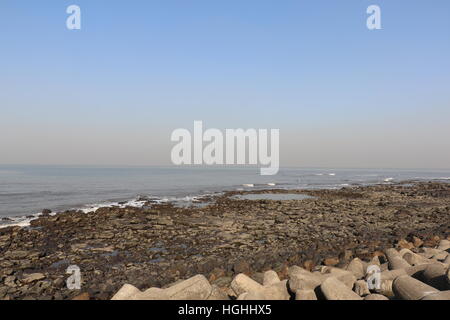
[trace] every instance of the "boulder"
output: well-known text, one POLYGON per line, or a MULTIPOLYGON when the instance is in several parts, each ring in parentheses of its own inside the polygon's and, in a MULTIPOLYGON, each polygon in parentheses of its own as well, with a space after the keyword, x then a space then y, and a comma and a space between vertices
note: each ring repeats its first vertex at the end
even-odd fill
POLYGON ((370 289, 369 291, 368 283, 364 280, 357 280, 354 285, 354 289, 355 293, 362 297, 370 294, 370 289))
POLYGON ((393 283, 393 289, 395 296, 401 299, 408 300, 419 300, 423 298, 428 295, 439 292, 438 290, 422 282, 407 275, 403 275, 396 278, 393 283))
POLYGON ((393 290, 393 280, 381 280, 380 287, 374 290, 377 293, 387 297, 391 298, 395 296, 393 290))
POLYGON ((443 263, 449 266, 450 266, 450 255, 449 255, 445 258, 447 259, 444 259, 443 263))
POLYGON ((380 273, 381 280, 393 280, 396 278, 401 275, 405 275, 407 274, 405 269, 397 269, 395 270, 390 270, 384 271, 380 273))
POLYGON ((448 252, 443 250, 431 248, 423 248, 424 253, 420 253, 418 254, 428 259, 445 260, 446 258, 449 254, 448 252))
POLYGON ((280 280, 277 273, 275 271, 271 270, 264 273, 263 284, 265 286, 266 286, 278 283, 280 282, 280 280))
POLYGON ((450 250, 450 241, 445 239, 443 240, 441 240, 437 248, 438 250, 447 251, 449 248, 450 250))
POLYGON ((263 289, 263 294, 266 298, 266 300, 288 300, 290 299, 290 295, 288 290, 287 281, 286 279, 275 284, 268 286, 264 286, 263 289))
POLYGON ((212 291, 212 287, 206 277, 202 275, 197 275, 174 285, 164 290, 165 292, 171 300, 203 300, 207 299, 210 295, 212 291))
POLYGON ((112 298, 111 300, 130 300, 130 298, 136 294, 141 292, 140 290, 133 286, 129 284, 126 284, 121 287, 121 288, 112 298))
POLYGON ((445 290, 447 291, 442 291, 437 293, 433 293, 428 295, 421 299, 424 300, 450 300, 450 290, 445 290))
POLYGON ((289 268, 288 273, 289 279, 288 284, 289 288, 292 292, 296 292, 298 290, 314 290, 321 285, 324 279, 320 274, 316 274, 296 266, 289 268))
POLYGON ((392 249, 388 249, 384 252, 388 260, 390 269, 392 270, 399 269, 405 269, 411 266, 411 265, 404 260, 396 249, 390 248, 392 249))
POLYGON ((410 251, 409 249, 406 253, 405 251, 403 255, 402 258, 412 266, 417 265, 433 263, 433 261, 426 258, 410 251))
POLYGON ((450 268, 449 268, 446 275, 446 280, 448 285, 450 285, 450 268))
POLYGON ((266 300, 266 298, 262 292, 256 291, 252 291, 254 292, 246 292, 241 294, 237 299, 238 300, 242 300, 259 301, 266 300))
POLYGON ((413 243, 416 248, 418 248, 422 246, 424 242, 419 238, 415 236, 413 236, 413 243))
POLYGON ((425 269, 422 274, 424 281, 431 286, 439 290, 450 290, 450 286, 448 282, 448 276, 447 276, 449 268, 441 264, 429 264, 425 269))
POLYGON ((130 300, 168 300, 170 299, 169 295, 165 292, 165 289, 155 288, 150 288, 143 292, 139 292, 131 296, 130 300))
POLYGON ((363 262, 358 258, 354 258, 349 264, 346 269, 352 273, 356 278, 357 279, 362 279, 364 276, 365 275, 364 266, 363 262))
POLYGON ((364 296, 364 300, 390 300, 387 297, 379 294, 370 294, 365 297, 364 296))
POLYGON ((236 276, 231 283, 231 288, 235 293, 238 297, 242 294, 247 292, 262 292, 263 288, 263 286, 254 280, 244 274, 241 273, 236 276))
POLYGON ((295 296, 295 300, 317 300, 317 297, 314 290, 297 290, 295 296))
POLYGON ((325 278, 334 277, 343 283, 349 288, 352 289, 357 279, 356 278, 352 272, 345 270, 333 267, 323 267, 320 269, 322 274, 325 278))
POLYGON ((221 289, 217 286, 216 285, 212 285, 212 290, 210 296, 206 299, 209 300, 230 300, 229 296, 227 295, 225 291, 221 289))
POLYGON ((350 289, 345 284, 334 277, 329 277, 321 284, 320 288, 323 294, 327 300, 362 300, 362 298, 357 294, 350 289))
POLYGON ((330 257, 332 258, 327 258, 323 260, 324 265, 329 266, 334 266, 338 265, 340 261, 338 257, 330 257))

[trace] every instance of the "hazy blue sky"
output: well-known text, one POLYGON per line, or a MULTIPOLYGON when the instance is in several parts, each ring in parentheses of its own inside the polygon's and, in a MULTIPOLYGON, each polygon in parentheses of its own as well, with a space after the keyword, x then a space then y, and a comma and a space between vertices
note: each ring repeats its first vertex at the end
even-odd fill
POLYGON ((279 128, 281 141, 281 166, 450 168, 450 4, 449 0, 339 0, 244 0, 191 0, 109 1, 103 0, 41 1, 1 0, 0 6, 0 163, 140 165, 170 164, 170 132, 179 127, 191 128, 194 120, 203 120, 206 127, 231 128, 279 128), (82 31, 66 30, 66 7, 72 4, 80 5, 82 13, 82 31), (380 5, 382 12, 382 30, 370 31, 366 28, 366 8, 372 4, 380 5))

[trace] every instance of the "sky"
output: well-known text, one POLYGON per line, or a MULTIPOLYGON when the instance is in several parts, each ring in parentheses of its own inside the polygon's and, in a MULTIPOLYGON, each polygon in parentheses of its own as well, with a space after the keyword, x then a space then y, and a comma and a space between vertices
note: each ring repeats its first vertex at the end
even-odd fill
POLYGON ((177 127, 192 130, 194 120, 202 120, 205 128, 249 128, 280 129, 280 166, 367 168, 450 168, 450 2, 446 0, 341 0, 226 0, 191 0, 111 1, 101 0, 41 1, 1 0, 0 5, 0 164, 139 165, 170 165, 171 134, 177 127), (381 8, 381 30, 369 30, 366 25, 367 7, 375 4, 381 8), (81 30, 68 30, 66 8, 73 3, 81 8, 81 30))

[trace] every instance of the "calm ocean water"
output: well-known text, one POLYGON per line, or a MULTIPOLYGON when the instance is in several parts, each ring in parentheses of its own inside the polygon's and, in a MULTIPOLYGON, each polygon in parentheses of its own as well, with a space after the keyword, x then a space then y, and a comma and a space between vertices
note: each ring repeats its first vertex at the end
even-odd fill
POLYGON ((80 208, 88 211, 101 206, 117 204, 117 202, 130 201, 126 204, 139 205, 136 200, 141 196, 153 197, 163 201, 189 201, 196 196, 230 190, 243 189, 248 190, 264 188, 287 188, 339 188, 343 186, 387 183, 411 179, 420 180, 435 180, 450 181, 450 171, 426 170, 390 170, 306 169, 284 168, 275 176, 259 176, 259 168, 232 168, 142 167, 112 168, 57 166, 0 166, 0 218, 13 217, 13 221, 5 219, 0 224, 20 223, 25 221, 24 216, 35 214, 46 208, 55 212, 75 208, 80 208))

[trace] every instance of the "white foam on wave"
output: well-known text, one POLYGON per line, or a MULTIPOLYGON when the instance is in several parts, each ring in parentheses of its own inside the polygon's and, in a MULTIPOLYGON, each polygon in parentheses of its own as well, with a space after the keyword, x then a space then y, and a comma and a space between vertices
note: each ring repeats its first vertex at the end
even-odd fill
POLYGON ((254 184, 244 184, 241 186, 248 187, 254 187, 254 184))
POLYGON ((13 226, 26 227, 30 225, 31 221, 36 220, 40 215, 41 217, 42 213, 35 213, 37 214, 32 214, 27 216, 9 217, 5 217, 10 221, 4 221, 0 222, 0 229, 13 226))
POLYGON ((390 177, 385 179, 384 178, 384 182, 390 182, 394 180, 394 178, 390 177))
MULTIPOLYGON (((199 200, 204 197, 214 195, 210 193, 192 196, 176 197, 152 198, 141 200, 136 198, 128 201, 122 202, 107 202, 92 204, 81 207, 73 208, 69 210, 80 211, 85 214, 90 213, 94 213, 101 208, 111 208, 113 207, 124 208, 128 207, 141 208, 150 200, 157 204, 172 202, 176 203, 185 202, 187 203, 192 202, 199 200)), ((0 229, 12 226, 26 227, 30 226, 31 221, 38 219, 43 213, 37 213, 30 215, 26 216, 10 217, 5 217, 10 221, 0 221, 0 229)), ((54 216, 60 212, 53 212, 49 215, 54 216)))
POLYGON ((268 186, 276 186, 276 183, 267 183, 268 186))

